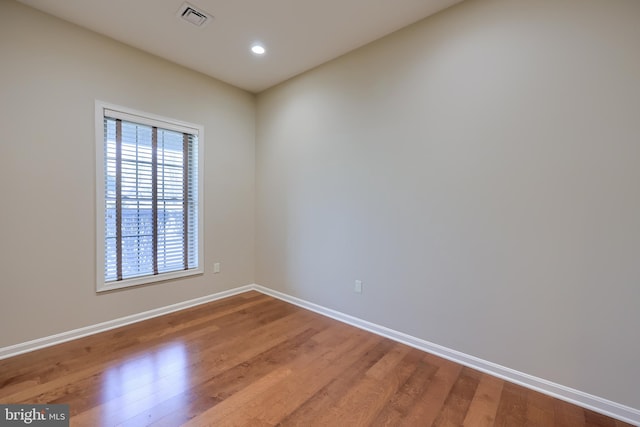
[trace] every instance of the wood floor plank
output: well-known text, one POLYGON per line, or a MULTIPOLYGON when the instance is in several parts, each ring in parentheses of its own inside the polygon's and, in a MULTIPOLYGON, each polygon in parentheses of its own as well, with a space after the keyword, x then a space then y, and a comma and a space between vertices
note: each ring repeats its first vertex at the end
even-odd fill
MULTIPOLYGON (((101 380, 101 373, 110 372, 117 368, 131 371, 131 364, 135 364, 136 359, 145 359, 157 353, 163 345, 156 345, 137 353, 130 350, 114 352, 116 356, 124 359, 124 363, 113 363, 111 354, 98 358, 89 366, 63 376, 58 376, 44 384, 40 384, 25 391, 9 395, 1 396, 2 400, 8 403, 24 401, 37 402, 50 402, 64 397, 68 392, 67 382, 71 379, 79 389, 97 394, 106 381, 101 380)), ((223 365, 228 357, 227 353, 217 351, 221 348, 231 351, 234 357, 238 356, 235 351, 249 352, 257 351, 272 341, 285 340, 288 332, 301 328, 305 320, 310 321, 315 315, 298 311, 284 316, 270 323, 269 326, 254 328, 243 337, 242 335, 226 338, 224 343, 219 342, 204 349, 201 353, 205 356, 214 351, 216 358, 202 357, 192 367, 199 367, 204 364, 207 369, 213 361, 223 365), (248 348, 244 339, 251 340, 254 345, 248 348), (292 329, 291 324, 299 325, 292 329)), ((219 336, 226 337, 229 329, 223 334, 216 334, 218 328, 193 332, 198 335, 196 339, 187 335, 191 340, 190 345, 196 349, 203 344, 203 340, 210 342, 219 336)), ((119 389, 130 390, 121 380, 119 389)), ((117 390, 112 389, 108 397, 116 397, 117 390)), ((123 381, 129 381, 129 377, 123 381)))
POLYGON ((475 394, 481 376, 479 372, 465 367, 462 370, 451 390, 436 420, 433 425, 437 427, 444 427, 461 426, 466 415, 472 399, 475 394))
POLYGON ((601 414, 599 414, 589 410, 585 410, 585 427, 616 427, 616 422, 612 419, 601 414))
POLYGON ((71 425, 83 427, 144 426, 325 426, 498 426, 623 427, 627 424, 498 379, 452 362, 322 316, 257 292, 252 291, 0 361, 0 403, 65 403, 70 405, 71 425))
POLYGON ((314 423, 339 403, 342 398, 348 393, 354 382, 365 375, 368 370, 373 366, 392 348, 394 344, 388 340, 382 340, 372 348, 354 363, 345 367, 341 374, 332 379, 329 383, 319 390, 294 411, 281 420, 280 424, 284 426, 307 426, 312 419, 314 423))
MULTIPOLYGON (((274 346, 291 338, 307 329, 311 319, 306 316, 300 317, 298 313, 294 313, 271 323, 269 330, 270 334, 264 334, 263 328, 254 329, 242 338, 250 340, 252 346, 247 346, 243 339, 237 338, 227 339, 224 344, 216 344, 207 349, 201 349, 200 356, 189 363, 189 369, 184 372, 189 375, 182 381, 193 389, 200 389, 211 378, 229 369, 274 346), (292 328, 292 322, 297 324, 292 328)), ((112 408, 124 405, 136 408, 138 412, 150 410, 160 401, 172 398, 184 392, 181 388, 162 386, 166 383, 173 383, 170 377, 161 382, 148 384, 159 395, 152 399, 147 398, 149 394, 144 383, 137 387, 128 388, 126 384, 117 383, 115 387, 110 389, 111 395, 106 398, 106 404, 96 406, 82 414, 80 418, 99 419, 104 414, 113 412, 112 408), (131 397, 140 396, 140 400, 131 397)), ((119 416, 125 420, 129 413, 120 411, 119 416)), ((190 399, 190 404, 194 404, 194 399, 190 399)), ((110 384, 106 383, 107 389, 110 384)))
POLYGON ((527 393, 526 425, 532 427, 554 425, 555 421, 555 413, 553 401, 554 399, 551 397, 529 389, 527 393))
POLYGON ((394 427, 402 424, 404 419, 408 416, 412 408, 422 402, 421 398, 432 379, 438 368, 435 366, 426 362, 422 353, 418 350, 414 350, 404 359, 416 368, 408 379, 396 392, 389 400, 373 422, 371 426, 383 426, 394 427))
POLYGON ((464 420, 463 425, 469 427, 489 427, 494 425, 501 394, 504 385, 504 381, 498 378, 492 377, 487 375, 483 375, 480 380, 464 420))
POLYGON ((527 394, 527 390, 512 383, 505 383, 502 393, 496 416, 495 426, 505 427, 522 426, 526 425, 526 415, 527 403, 526 398, 527 394))
MULTIPOLYGON (((252 383, 263 377, 273 370, 273 366, 283 365, 297 357, 302 353, 313 351, 317 347, 309 338, 318 332, 313 329, 307 329, 302 333, 272 348, 209 379, 198 387, 198 393, 183 393, 179 398, 183 400, 188 400, 190 404, 174 409, 171 415, 172 420, 179 419, 182 423, 192 418, 196 414, 205 411, 245 388, 252 383)), ((151 408, 147 411, 148 415, 142 414, 137 418, 141 419, 145 417, 154 422, 165 416, 162 412, 166 402, 156 401, 158 403, 156 407, 151 408)))
POLYGON ((555 425, 559 427, 585 427, 585 422, 584 409, 566 402, 554 399, 553 405, 554 407, 554 417, 555 425))
MULTIPOLYGON (((221 300, 213 303, 209 310, 211 314, 203 313, 203 308, 197 307, 186 310, 91 336, 82 339, 80 347, 75 341, 48 348, 44 351, 37 351, 25 354, 15 361, 21 366, 14 366, 12 362, 15 358, 6 360, 6 369, 0 372, 0 399, 6 400, 8 393, 13 394, 19 390, 15 387, 5 392, 6 385, 20 381, 23 375, 27 375, 31 378, 36 378, 38 383, 48 382, 67 375, 86 365, 87 358, 94 357, 102 361, 114 360, 131 356, 132 352, 139 351, 140 341, 150 341, 145 338, 154 331, 165 331, 164 325, 174 323, 184 323, 184 319, 192 318, 198 321, 209 316, 220 317, 226 313, 229 306, 236 310, 241 309, 243 305, 225 303, 221 300)), ((216 330, 217 326, 209 326, 205 328, 195 329, 196 334, 207 335, 216 330)), ((261 297, 258 302, 268 302, 273 300, 266 297, 261 297)), ((153 347, 153 343, 149 343, 148 348, 142 349, 143 353, 153 347)), ((193 335, 187 338, 193 343, 193 335)), ((173 338, 165 333, 166 339, 173 338)))
POLYGON ((252 390, 253 384, 226 399, 218 405, 195 419, 195 426, 200 423, 219 426, 234 425, 242 425, 252 419, 257 419, 274 424, 279 420, 271 420, 273 416, 281 418, 283 413, 290 413, 317 390, 324 386, 331 376, 339 373, 341 366, 335 362, 339 359, 354 362, 380 339, 361 334, 355 335, 351 338, 337 342, 333 346, 324 348, 320 347, 315 352, 309 353, 282 367, 289 375, 277 381, 270 382, 268 387, 258 395, 252 396, 249 402, 245 402, 245 395, 248 390, 252 390))
POLYGON ((270 394, 257 401, 249 408, 244 408, 240 419, 246 418, 248 414, 252 414, 253 418, 262 420, 273 425, 277 424, 285 415, 294 411, 321 389, 334 377, 340 374, 344 369, 342 362, 346 364, 353 364, 380 341, 379 337, 373 338, 365 334, 356 341, 347 340, 336 344, 331 352, 323 351, 321 355, 310 363, 300 359, 289 365, 294 371, 295 375, 283 381, 275 387, 270 394))
POLYGON ((428 362, 436 366, 437 370, 434 374, 430 382, 419 400, 419 404, 414 405, 412 409, 402 421, 401 425, 409 427, 419 425, 432 425, 438 416, 452 388, 462 371, 462 366, 453 362, 428 354, 424 357, 428 362))
POLYGON ((312 425, 323 426, 328 425, 334 420, 339 419, 344 425, 359 426, 366 426, 371 424, 390 398, 415 370, 415 367, 407 363, 401 363, 411 348, 401 345, 396 345, 361 376, 352 385, 342 397, 337 401, 335 405, 313 420, 312 425))
POLYGON ((266 375, 258 380, 253 382, 240 392, 233 395, 221 402, 217 405, 203 412, 183 425, 187 427, 191 426, 214 425, 220 426, 231 425, 242 425, 245 420, 241 418, 244 414, 243 409, 267 393, 281 380, 291 375, 293 371, 287 367, 280 367, 270 372, 266 375))

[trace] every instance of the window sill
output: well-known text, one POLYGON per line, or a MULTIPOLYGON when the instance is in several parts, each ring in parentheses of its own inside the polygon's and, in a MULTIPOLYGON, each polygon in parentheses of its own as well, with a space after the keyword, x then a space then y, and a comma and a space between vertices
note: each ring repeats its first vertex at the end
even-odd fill
POLYGON ((98 281, 96 288, 96 292, 101 293, 121 289, 144 285, 154 284, 160 282, 191 276, 204 274, 203 268, 198 268, 196 269, 184 270, 156 275, 144 276, 122 280, 123 281, 109 282, 98 281))

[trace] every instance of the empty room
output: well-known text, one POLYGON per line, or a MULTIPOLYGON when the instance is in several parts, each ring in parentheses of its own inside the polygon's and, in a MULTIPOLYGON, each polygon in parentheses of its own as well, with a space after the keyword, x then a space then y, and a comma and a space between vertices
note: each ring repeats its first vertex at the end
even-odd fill
POLYGON ((0 421, 0 425, 145 426, 640 426, 640 0, 243 0, 0 0, 0 421))

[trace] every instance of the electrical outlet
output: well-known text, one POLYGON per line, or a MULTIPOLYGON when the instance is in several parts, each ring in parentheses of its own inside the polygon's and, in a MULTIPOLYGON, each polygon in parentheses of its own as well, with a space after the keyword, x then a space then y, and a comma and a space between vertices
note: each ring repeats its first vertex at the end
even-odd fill
POLYGON ((220 264, 221 263, 218 262, 214 263, 213 268, 213 272, 216 273, 220 273, 221 267, 220 269, 220 264))
POLYGON ((355 280, 354 288, 354 292, 357 293, 362 293, 362 281, 360 280, 355 280))

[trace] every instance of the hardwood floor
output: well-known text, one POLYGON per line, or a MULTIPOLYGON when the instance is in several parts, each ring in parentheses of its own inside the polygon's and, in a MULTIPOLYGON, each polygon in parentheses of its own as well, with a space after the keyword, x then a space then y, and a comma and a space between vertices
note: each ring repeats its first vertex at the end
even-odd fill
POLYGON ((0 403, 66 403, 70 405, 72 426, 360 426, 584 426, 621 427, 627 424, 521 387, 291 305, 256 292, 243 294, 70 342, 0 361, 0 403))

